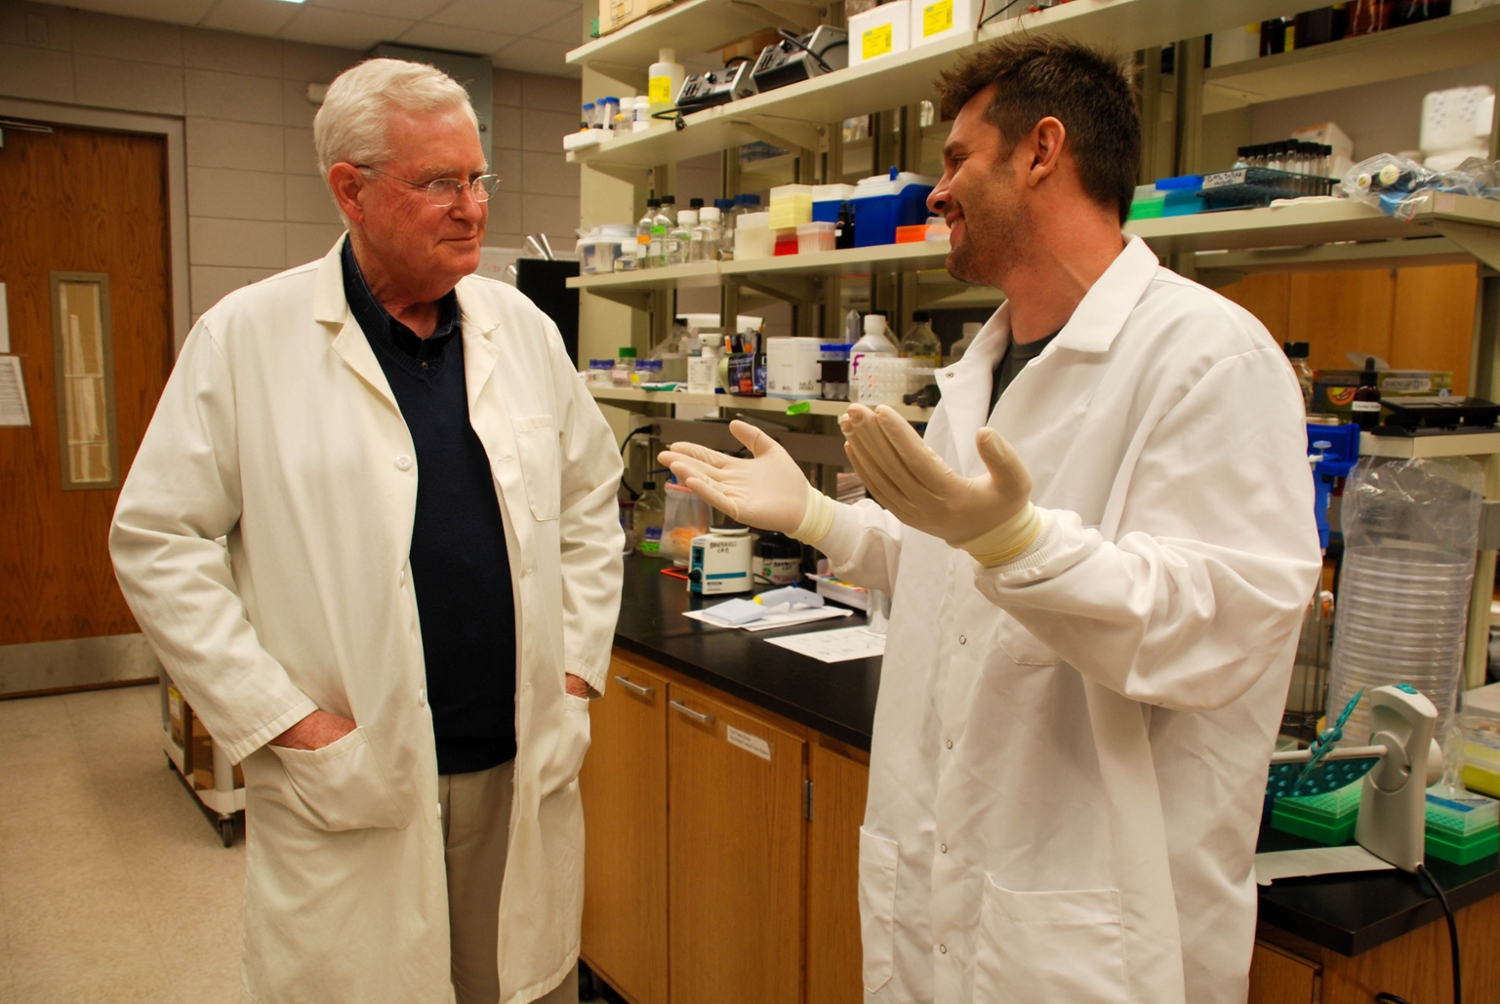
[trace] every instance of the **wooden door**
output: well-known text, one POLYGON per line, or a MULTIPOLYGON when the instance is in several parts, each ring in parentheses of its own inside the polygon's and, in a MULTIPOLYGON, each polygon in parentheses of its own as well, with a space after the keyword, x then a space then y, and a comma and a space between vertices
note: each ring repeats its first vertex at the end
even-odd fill
POLYGON ((670 986, 672 1004, 743 1002, 758 1004, 800 1004, 802 985, 805 744, 801 739, 686 687, 671 684, 668 715, 670 986))
POLYGON ((105 483, 119 484, 133 459, 172 365, 165 142, 164 138, 60 127, 50 135, 6 129, 0 155, 0 279, 8 288, 11 352, 20 357, 32 425, 0 429, 0 645, 130 633, 138 630, 114 578, 106 537, 119 490, 110 487, 64 490, 52 282, 56 273, 101 273, 108 276, 108 314, 113 346, 111 368, 115 470, 105 483))
POLYGON ((863 999, 861 930, 858 902, 859 864, 859 831, 863 822, 869 782, 869 766, 818 745, 811 750, 810 774, 813 785, 812 815, 808 829, 807 931, 807 1001, 822 1004, 861 1004, 863 999))
POLYGON ((580 776, 586 828, 585 901, 582 928, 583 959, 602 977, 635 1004, 668 1004, 667 860, 667 681, 618 653, 612 662, 606 694, 591 706, 592 743, 580 776))

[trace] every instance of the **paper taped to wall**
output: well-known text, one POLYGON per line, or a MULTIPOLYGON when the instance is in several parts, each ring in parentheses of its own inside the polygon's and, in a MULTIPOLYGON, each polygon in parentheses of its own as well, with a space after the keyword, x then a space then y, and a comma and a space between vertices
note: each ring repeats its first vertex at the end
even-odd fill
POLYGON ((31 422, 19 356, 0 356, 0 426, 30 426, 31 422))

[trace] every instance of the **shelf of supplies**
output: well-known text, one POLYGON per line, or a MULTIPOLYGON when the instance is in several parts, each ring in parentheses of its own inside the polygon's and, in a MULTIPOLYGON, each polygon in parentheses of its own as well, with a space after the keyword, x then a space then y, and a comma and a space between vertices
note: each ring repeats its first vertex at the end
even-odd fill
POLYGON ((628 177, 660 164, 676 162, 762 139, 780 146, 816 148, 820 128, 847 118, 933 99, 935 79, 966 49, 1012 36, 1054 32, 1122 53, 1317 7, 1317 0, 1162 0, 1075 0, 1067 4, 994 22, 979 31, 960 34, 849 68, 686 116, 681 131, 665 124, 568 154, 569 161, 628 177))
MULTIPOLYGON (((1197 252, 1198 268, 1245 272, 1347 268, 1462 263, 1478 259, 1500 269, 1500 202, 1441 193, 1430 196, 1409 222, 1395 219, 1364 203, 1347 200, 1302 202, 1283 206, 1133 221, 1126 230, 1143 238, 1158 255, 1197 252)), ((715 285, 723 278, 810 299, 809 281, 817 278, 943 269, 949 249, 947 240, 717 263, 704 263, 569 279, 568 286, 636 303, 650 290, 715 285)), ((950 289, 932 291, 932 300, 989 298, 954 280, 950 289)))
POLYGON ((680 59, 723 46, 768 27, 811 28, 820 22, 821 5, 790 0, 767 0, 763 4, 747 0, 685 0, 636 21, 569 52, 565 60, 572 65, 595 67, 608 75, 613 68, 625 68, 644 78, 648 64, 656 61, 659 48, 674 48, 680 59))
POLYGON ((1500 453, 1500 432, 1486 431, 1481 432, 1419 437, 1389 437, 1375 436, 1367 432, 1361 434, 1360 456, 1376 456, 1402 459, 1490 455, 1500 453))
POLYGON ((1500 7, 1490 7, 1290 52, 1215 67, 1205 72, 1203 111, 1208 114, 1260 103, 1368 84, 1473 64, 1493 59, 1500 48, 1500 7))
MULTIPOLYGON (((788 407, 802 402, 770 397, 742 397, 734 395, 654 391, 645 391, 635 388, 589 385, 588 390, 597 401, 624 407, 651 405, 682 405, 707 406, 728 409, 786 414, 788 407)), ((805 414, 835 417, 843 414, 849 406, 848 402, 838 401, 812 400, 804 402, 810 406, 805 414)), ((893 409, 911 422, 924 422, 930 419, 933 409, 898 404, 893 409)))

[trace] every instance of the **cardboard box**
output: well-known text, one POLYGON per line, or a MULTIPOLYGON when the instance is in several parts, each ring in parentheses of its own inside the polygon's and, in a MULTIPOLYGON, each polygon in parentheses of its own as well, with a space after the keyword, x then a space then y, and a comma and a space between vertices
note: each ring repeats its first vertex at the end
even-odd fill
POLYGON ((605 35, 656 11, 671 5, 674 0, 600 0, 598 23, 599 36, 605 35))
MULTIPOLYGON (((1385 370, 1378 373, 1377 384, 1383 398, 1450 396, 1452 392, 1452 371, 1385 370)), ((1354 393, 1359 385, 1360 370, 1352 369, 1316 370, 1312 409, 1316 413, 1351 416, 1354 393)))
POLYGON ((179 691, 172 685, 168 685, 167 692, 168 711, 171 737, 173 742, 180 747, 185 747, 183 722, 185 704, 179 691))
POLYGON ((911 47, 911 16, 912 0, 896 0, 848 18, 849 63, 851 67, 873 59, 905 51, 911 47))
POLYGON ((767 340, 766 396, 793 399, 817 399, 821 397, 820 340, 813 338, 776 337, 767 340))
MULTIPOLYGON (((195 789, 214 789, 214 770, 213 741, 202 721, 193 715, 192 722, 192 778, 195 789)), ((234 765, 233 770, 233 787, 244 787, 243 773, 240 765, 234 765)))

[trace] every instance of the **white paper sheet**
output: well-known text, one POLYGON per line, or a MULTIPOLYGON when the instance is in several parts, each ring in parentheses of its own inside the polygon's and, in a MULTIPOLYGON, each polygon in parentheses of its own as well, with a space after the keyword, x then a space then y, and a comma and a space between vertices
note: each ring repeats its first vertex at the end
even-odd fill
POLYGON ((1394 866, 1371 853, 1361 846, 1354 844, 1345 846, 1313 848, 1261 853, 1254 856, 1256 880, 1259 885, 1270 885, 1275 879, 1353 872, 1393 869, 1394 866))
POLYGON ((869 631, 865 626, 815 632, 765 640, 770 643, 826 663, 830 663, 883 656, 886 636, 869 631))
POLYGON ((853 612, 845 608, 826 606, 821 608, 806 608, 780 613, 770 614, 758 620, 741 625, 729 625, 714 619, 711 614, 713 608, 697 611, 685 611, 683 616, 717 627, 734 628, 755 632, 798 625, 822 620, 849 616, 853 612))
POLYGON ((0 356, 0 426, 30 426, 31 422, 19 356, 0 356))

